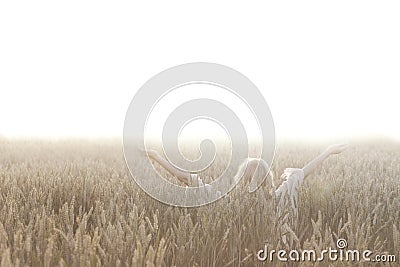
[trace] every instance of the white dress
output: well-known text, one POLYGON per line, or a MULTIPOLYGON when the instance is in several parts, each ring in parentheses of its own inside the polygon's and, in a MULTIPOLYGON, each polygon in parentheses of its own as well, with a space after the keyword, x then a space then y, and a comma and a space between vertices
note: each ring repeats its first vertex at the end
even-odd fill
POLYGON ((304 170, 297 168, 286 168, 282 176, 285 180, 278 188, 275 192, 275 197, 279 199, 278 208, 278 212, 280 213, 286 205, 290 205, 293 211, 296 219, 298 215, 298 191, 304 180, 304 170))
MULTIPOLYGON (((278 206, 278 211, 280 214, 286 205, 290 206, 293 210, 295 217, 299 216, 298 215, 298 191, 300 187, 304 180, 304 173, 302 169, 296 168, 286 168, 282 176, 286 180, 275 190, 274 194, 277 199, 279 199, 278 206)), ((199 189, 198 193, 200 197, 209 197, 213 194, 217 194, 218 199, 221 195, 220 191, 213 192, 211 184, 204 184, 202 180, 197 174, 194 173, 190 174, 189 185, 191 187, 198 187, 199 189)))

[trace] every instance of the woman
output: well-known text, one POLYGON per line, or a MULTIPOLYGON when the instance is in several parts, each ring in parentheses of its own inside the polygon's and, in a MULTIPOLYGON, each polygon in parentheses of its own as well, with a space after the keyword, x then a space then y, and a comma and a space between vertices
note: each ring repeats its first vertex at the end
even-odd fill
MULTIPOLYGON (((261 159, 249 158, 242 163, 234 179, 238 181, 242 176, 249 185, 249 191, 253 192, 257 189, 258 185, 269 186, 270 188, 269 192, 279 199, 278 209, 280 212, 285 205, 290 205, 292 208, 296 218, 298 215, 298 191, 305 178, 306 178, 326 159, 331 155, 340 153, 347 148, 347 144, 338 144, 336 145, 331 145, 315 158, 302 168, 287 168, 282 175, 283 182, 276 190, 273 179, 272 174, 267 172, 269 169, 267 163, 261 159), (265 180, 268 175, 270 176, 271 180, 265 180)), ((185 172, 174 167, 155 150, 148 150, 147 152, 148 156, 157 162, 170 173, 176 177, 187 186, 194 187, 199 187, 203 186, 207 192, 210 192, 211 186, 207 184, 204 184, 201 178, 199 178, 198 174, 185 172)))

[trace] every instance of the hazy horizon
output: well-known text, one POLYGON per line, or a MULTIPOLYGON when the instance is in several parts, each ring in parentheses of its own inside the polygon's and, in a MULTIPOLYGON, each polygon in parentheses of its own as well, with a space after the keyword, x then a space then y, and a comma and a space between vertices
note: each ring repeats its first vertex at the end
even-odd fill
MULTIPOLYGON (((346 8, 325 3, 327 12, 315 13, 313 8, 316 3, 292 3, 292 9, 280 3, 270 3, 257 7, 229 2, 230 7, 222 23, 218 9, 225 9, 225 3, 212 3, 216 10, 211 10, 202 5, 195 6, 197 11, 186 14, 171 8, 168 3, 158 3, 163 7, 156 10, 151 3, 129 3, 123 10, 106 3, 79 3, 79 9, 62 5, 50 12, 40 6, 29 2, 26 10, 13 3, 4 4, 8 8, 0 9, 0 24, 13 27, 0 27, 0 33, 5 41, 0 43, 0 89, 0 135, 11 137, 122 137, 125 114, 132 99, 139 88, 153 76, 170 67, 191 62, 213 62, 233 68, 248 77, 258 88, 268 104, 274 120, 276 135, 279 140, 344 139, 373 136, 383 136, 400 140, 400 124, 396 123, 400 108, 398 104, 400 45, 400 36, 395 34, 400 18, 395 10, 370 2, 345 2, 346 8), (144 9, 152 13, 158 20, 148 16, 144 9), (19 12, 4 12, 9 9, 19 12), (107 20, 102 14, 108 13, 107 20), (236 30, 226 32, 227 28, 236 30)), ((164 114, 187 98, 212 96, 240 107, 231 96, 197 85, 167 95, 158 114, 164 114)))

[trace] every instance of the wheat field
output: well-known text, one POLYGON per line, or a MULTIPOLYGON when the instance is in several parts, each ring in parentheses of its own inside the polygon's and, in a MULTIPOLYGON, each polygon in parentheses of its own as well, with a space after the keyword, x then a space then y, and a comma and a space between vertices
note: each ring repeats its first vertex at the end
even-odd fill
MULTIPOLYGON (((125 164, 120 141, 106 141, 62 140, 58 141, 0 139, 0 266, 266 266, 257 259, 256 253, 266 245, 270 248, 322 250, 328 246, 334 247, 337 238, 346 238, 349 247, 372 250, 376 253, 391 253, 399 257, 400 247, 400 143, 375 141, 354 143, 349 150, 337 157, 332 157, 307 180, 301 191, 298 223, 294 225, 282 223, 289 214, 277 216, 275 200, 262 190, 252 194, 238 188, 232 195, 209 205, 198 208, 180 208, 168 206, 153 199, 140 190, 131 177, 125 164)), ((277 150, 272 171, 278 176, 287 167, 301 167, 322 149, 322 145, 280 144, 277 150)), ((345 266, 350 263, 317 263, 297 262, 292 266, 345 266)), ((282 262, 275 262, 267 266, 287 266, 282 262)))

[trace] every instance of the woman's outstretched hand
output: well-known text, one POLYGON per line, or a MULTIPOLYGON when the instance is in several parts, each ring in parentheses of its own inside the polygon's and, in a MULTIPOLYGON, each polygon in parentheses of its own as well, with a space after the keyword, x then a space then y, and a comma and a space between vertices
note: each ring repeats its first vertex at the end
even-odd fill
POLYGON ((348 144, 336 144, 330 146, 322 153, 303 167, 304 175, 306 177, 312 173, 318 165, 319 166, 326 159, 331 155, 334 154, 338 154, 344 151, 348 146, 348 144))
POLYGON ((347 149, 349 145, 347 144, 336 144, 329 146, 327 149, 327 150, 329 153, 330 154, 338 154, 342 152, 346 149, 347 149))

